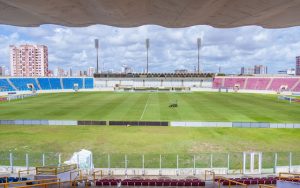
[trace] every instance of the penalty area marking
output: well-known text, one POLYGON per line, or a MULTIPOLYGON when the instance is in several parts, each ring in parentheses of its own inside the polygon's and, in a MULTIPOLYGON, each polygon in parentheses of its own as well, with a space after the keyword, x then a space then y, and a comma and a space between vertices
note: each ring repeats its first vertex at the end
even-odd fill
POLYGON ((149 94, 147 99, 146 104, 144 108, 143 112, 140 118, 141 121, 142 119, 147 107, 149 99, 149 95, 151 94, 149 94))

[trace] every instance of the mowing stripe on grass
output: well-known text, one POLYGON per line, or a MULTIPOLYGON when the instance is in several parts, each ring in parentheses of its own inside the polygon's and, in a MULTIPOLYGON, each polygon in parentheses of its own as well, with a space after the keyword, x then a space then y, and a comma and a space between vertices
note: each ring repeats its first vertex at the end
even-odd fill
POLYGON ((144 108, 144 109, 142 114, 140 118, 141 121, 143 117, 147 107, 149 99, 149 94, 144 108))

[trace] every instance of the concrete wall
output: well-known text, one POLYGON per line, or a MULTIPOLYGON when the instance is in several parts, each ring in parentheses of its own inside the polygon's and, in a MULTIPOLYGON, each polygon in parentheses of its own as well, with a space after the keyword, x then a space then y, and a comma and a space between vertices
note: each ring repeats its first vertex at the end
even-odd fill
POLYGON ((170 122, 170 126, 179 127, 226 127, 245 128, 300 128, 300 124, 294 123, 277 123, 257 122, 170 122))

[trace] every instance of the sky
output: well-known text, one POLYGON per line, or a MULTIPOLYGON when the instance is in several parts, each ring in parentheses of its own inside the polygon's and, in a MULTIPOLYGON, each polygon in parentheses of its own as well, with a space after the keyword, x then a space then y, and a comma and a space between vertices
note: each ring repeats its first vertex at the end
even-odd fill
POLYGON ((76 70, 85 70, 89 67, 96 67, 96 51, 94 47, 94 39, 98 37, 100 45, 99 54, 100 70, 112 70, 117 72, 121 72, 121 66, 126 65, 133 68, 135 72, 142 72, 146 65, 146 52, 145 39, 150 38, 149 61, 149 72, 174 72, 175 69, 186 69, 193 72, 197 63, 197 38, 202 38, 202 43, 200 54, 200 66, 202 71, 207 72, 217 72, 220 66, 222 72, 227 73, 239 74, 241 66, 252 67, 257 64, 268 66, 269 73, 277 73, 278 70, 286 69, 295 67, 295 57, 300 54, 300 27, 295 27, 280 29, 266 29, 256 26, 249 26, 227 29, 220 29, 209 26, 197 26, 175 29, 152 25, 148 25, 131 28, 123 28, 101 25, 95 25, 87 27, 67 27, 55 25, 43 25, 39 27, 20 27, 0 25, 0 64, 9 67, 9 45, 32 44, 40 44, 48 46, 49 56, 49 66, 52 70, 57 67, 76 70))

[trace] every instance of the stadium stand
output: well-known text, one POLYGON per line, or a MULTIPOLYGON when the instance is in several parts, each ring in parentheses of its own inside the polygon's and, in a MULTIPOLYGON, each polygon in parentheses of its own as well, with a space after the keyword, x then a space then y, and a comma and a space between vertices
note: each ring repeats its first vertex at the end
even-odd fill
POLYGON ((28 87, 31 83, 33 85, 35 90, 59 90, 64 88, 65 89, 72 89, 74 88, 74 84, 78 84, 78 88, 81 89, 93 89, 94 87, 94 79, 92 78, 49 78, 45 77, 46 78, 1 78, 0 81, 0 90, 3 91, 27 91, 32 90, 28 87), (64 87, 62 85, 63 83, 64 87))
POLYGON ((16 177, 0 177, 0 183, 7 183, 12 182, 27 181, 28 179, 29 178, 21 177, 22 178, 16 177))
POLYGON ((15 91, 15 90, 9 83, 7 79, 0 79, 0 90, 3 91, 15 91))
POLYGON ((83 79, 81 78, 62 78, 63 82, 63 85, 64 89, 72 89, 74 88, 74 84, 78 84, 78 88, 81 89, 83 88, 83 79))
POLYGON ((49 78, 37 78, 38 81, 40 85, 42 90, 48 90, 52 89, 50 83, 49 78))
MULTIPOLYGON (((247 178, 230 178, 229 180, 232 180, 236 182, 243 183, 249 185, 266 184, 266 185, 275 184, 278 179, 277 177, 264 177, 258 178, 251 177, 247 178)), ((223 186, 227 186, 229 185, 229 181, 227 180, 215 178, 215 182, 221 181, 220 182, 223 186)), ((235 183, 231 182, 231 185, 236 185, 235 183)))
POLYGON ((123 186, 169 186, 205 186, 205 182, 199 179, 123 179, 125 180, 117 179, 101 179, 96 181, 96 186, 116 186, 119 182, 123 186))
POLYGON ((57 89, 62 89, 60 78, 49 78, 49 82, 52 89, 56 90, 57 89))
POLYGON ((90 89, 94 88, 94 79, 92 78, 84 78, 84 85, 86 89, 90 89))
POLYGON ((37 84, 35 79, 33 78, 11 78, 8 80, 10 80, 17 89, 17 90, 22 91, 26 90, 30 90, 31 89, 27 86, 30 84, 32 84, 37 91, 39 88, 37 84))
POLYGON ((299 92, 300 90, 300 78, 298 77, 215 77, 213 80, 213 84, 212 84, 214 89, 223 88, 233 89, 233 88, 237 86, 241 89, 256 90, 263 90, 278 91, 284 88, 286 90, 299 92))

